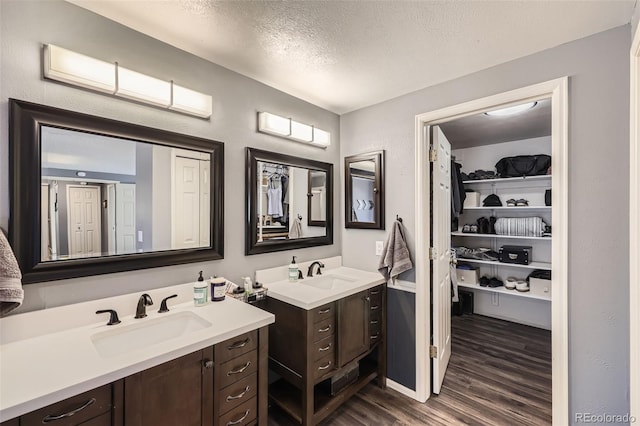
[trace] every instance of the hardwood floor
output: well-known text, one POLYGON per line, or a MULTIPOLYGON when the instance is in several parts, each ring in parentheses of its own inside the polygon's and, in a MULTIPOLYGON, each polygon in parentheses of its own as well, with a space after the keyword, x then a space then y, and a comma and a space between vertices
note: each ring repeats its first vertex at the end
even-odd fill
MULTIPOLYGON (((527 425, 538 426, 551 424, 551 333, 548 331, 478 315, 466 315, 452 318, 452 355, 440 395, 432 396, 424 405, 390 389, 382 390, 371 383, 322 422, 321 426, 390 425, 506 425, 527 425)), ((269 426, 292 426, 298 424, 276 407, 272 405, 269 410, 269 426)))

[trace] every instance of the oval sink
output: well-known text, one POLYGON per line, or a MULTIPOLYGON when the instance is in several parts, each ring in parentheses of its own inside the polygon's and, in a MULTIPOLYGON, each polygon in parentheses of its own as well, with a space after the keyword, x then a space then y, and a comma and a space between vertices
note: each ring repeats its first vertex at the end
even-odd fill
POLYGON ((180 337, 186 334, 206 328, 213 324, 192 312, 186 311, 151 319, 140 319, 138 323, 119 328, 115 325, 113 329, 94 334, 91 338, 93 344, 99 354, 103 357, 110 357, 137 350, 180 337))
POLYGON ((312 278, 299 281, 303 284, 317 288, 322 289, 333 289, 341 285, 347 284, 356 281, 355 279, 348 277, 337 275, 326 275, 322 276, 319 276, 312 278))

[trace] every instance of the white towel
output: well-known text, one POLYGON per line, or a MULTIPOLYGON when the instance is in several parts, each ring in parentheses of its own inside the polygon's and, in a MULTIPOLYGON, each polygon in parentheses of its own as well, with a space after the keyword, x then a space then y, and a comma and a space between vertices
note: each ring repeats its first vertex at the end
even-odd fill
POLYGON ((3 232, 0 231, 0 317, 3 317, 11 311, 17 308, 22 304, 24 297, 24 293, 21 282, 22 276, 13 252, 3 232))
POLYGON ((289 234, 289 239, 294 239, 301 238, 302 236, 302 226, 301 221, 300 219, 296 217, 293 222, 290 229, 289 234))
POLYGON ((392 278, 396 278, 400 274, 413 268, 412 262, 410 258, 410 254, 406 244, 402 230, 402 226, 399 221, 395 221, 392 229, 384 245, 378 268, 379 271, 387 281, 392 278))

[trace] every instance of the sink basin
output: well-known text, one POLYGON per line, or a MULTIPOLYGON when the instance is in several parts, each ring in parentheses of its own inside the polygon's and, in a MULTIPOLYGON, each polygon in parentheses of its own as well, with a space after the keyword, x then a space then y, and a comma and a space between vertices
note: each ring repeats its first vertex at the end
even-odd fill
POLYGON ((356 281, 355 279, 348 277, 337 275, 325 275, 311 278, 300 281, 302 284, 310 286, 321 289, 333 289, 345 284, 347 284, 356 281))
POLYGON ((91 338, 93 344, 99 354, 103 357, 110 357, 137 350, 180 337, 186 334, 206 328, 213 324, 192 312, 186 311, 151 319, 139 319, 137 323, 119 328, 117 325, 112 329, 95 334, 91 338))

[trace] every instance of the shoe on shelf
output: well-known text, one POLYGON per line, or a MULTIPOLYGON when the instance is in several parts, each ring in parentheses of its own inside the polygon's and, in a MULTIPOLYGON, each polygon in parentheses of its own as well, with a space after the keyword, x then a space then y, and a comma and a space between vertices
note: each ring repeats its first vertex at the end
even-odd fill
POLYGON ((494 277, 489 280, 488 287, 494 288, 503 286, 503 281, 501 281, 498 277, 494 277))
POLYGON ((504 287, 507 289, 511 290, 516 289, 516 286, 518 279, 514 277, 509 277, 505 280, 504 287))
POLYGON ((485 276, 484 276, 480 278, 480 280, 479 285, 483 287, 488 287, 490 282, 490 281, 489 277, 485 276))
POLYGON ((508 207, 512 207, 516 206, 516 200, 514 199, 508 199, 506 202, 506 203, 508 207))
POLYGON ((529 285, 527 281, 523 280, 518 280, 516 283, 516 290, 520 292, 526 292, 530 291, 529 285))
POLYGON ((528 206, 528 200, 524 199, 520 199, 518 200, 517 200, 515 205, 518 206, 528 206))

